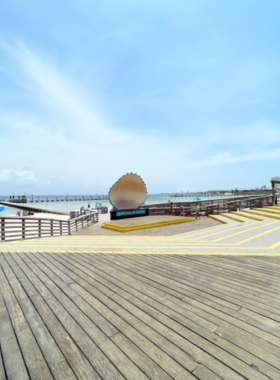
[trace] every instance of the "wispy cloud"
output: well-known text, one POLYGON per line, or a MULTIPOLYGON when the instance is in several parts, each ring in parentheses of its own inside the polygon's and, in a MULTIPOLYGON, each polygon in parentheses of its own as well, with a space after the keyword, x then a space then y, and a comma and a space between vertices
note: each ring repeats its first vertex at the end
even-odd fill
POLYGON ((32 170, 27 169, 23 170, 14 171, 10 169, 5 169, 0 171, 0 182, 5 183, 3 182, 14 184, 14 185, 25 184, 35 183, 38 181, 37 180, 32 170))
POLYGON ((251 153, 240 155, 236 155, 231 152, 221 152, 212 156, 210 156, 205 160, 200 161, 193 164, 197 167, 202 167, 217 166, 233 164, 238 163, 249 162, 253 162, 273 160, 280 160, 280 149, 273 149, 275 150, 263 151, 255 153, 251 153))

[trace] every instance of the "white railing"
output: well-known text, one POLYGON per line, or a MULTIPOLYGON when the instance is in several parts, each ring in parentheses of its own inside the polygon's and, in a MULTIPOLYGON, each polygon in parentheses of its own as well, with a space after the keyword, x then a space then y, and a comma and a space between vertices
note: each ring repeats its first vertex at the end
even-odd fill
POLYGON ((25 239, 40 238, 53 236, 70 235, 80 230, 98 222, 98 212, 94 211, 76 218, 65 220, 22 217, 0 217, 0 242, 25 239))

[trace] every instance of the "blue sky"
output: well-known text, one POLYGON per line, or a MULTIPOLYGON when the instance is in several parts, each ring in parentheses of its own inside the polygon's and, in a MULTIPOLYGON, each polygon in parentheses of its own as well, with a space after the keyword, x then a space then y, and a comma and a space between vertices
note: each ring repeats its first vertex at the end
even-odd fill
POLYGON ((149 0, 63 1, 57 0, 25 1, 1 0, 0 5, 0 158, 0 194, 45 194, 106 193, 117 179, 128 172, 138 173, 144 180, 150 193, 241 188, 251 188, 269 184, 270 178, 279 175, 280 143, 279 119, 280 57, 279 1, 242 0, 168 1, 149 0))

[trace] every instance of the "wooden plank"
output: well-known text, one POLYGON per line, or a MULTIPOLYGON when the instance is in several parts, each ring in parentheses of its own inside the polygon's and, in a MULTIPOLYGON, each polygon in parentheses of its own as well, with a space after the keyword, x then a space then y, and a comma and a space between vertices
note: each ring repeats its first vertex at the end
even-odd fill
MULTIPOLYGON (((60 315, 56 308, 56 303, 52 304, 48 299, 48 296, 46 300, 40 295, 47 296, 48 294, 44 286, 34 273, 30 269, 19 257, 20 256, 14 254, 13 258, 20 267, 26 276, 38 290, 39 294, 32 296, 32 302, 36 308, 42 319, 49 330, 60 349, 69 362, 71 367, 78 378, 86 380, 91 379, 100 379, 100 378, 80 348, 74 340, 73 333, 67 320, 66 320, 64 324, 64 320, 60 321, 60 315)), ((83 338, 82 333, 81 336, 83 338)))
MULTIPOLYGON (((196 265, 192 263, 191 264, 184 265, 182 261, 177 259, 176 257, 158 257, 157 263, 160 267, 164 267, 168 266, 172 272, 178 272, 188 276, 189 279, 194 277, 198 278, 198 276, 204 279, 208 278, 208 281, 213 281, 219 284, 225 284, 225 286, 236 289, 240 289, 242 292, 255 295, 259 295, 259 290, 253 290, 256 288, 253 288, 248 285, 241 284, 240 282, 229 279, 229 277, 223 277, 218 267, 211 270, 211 271, 203 269, 203 266, 196 265)), ((149 262, 154 263, 154 260, 149 260, 149 262)), ((150 257, 148 259, 154 259, 150 257)))
MULTIPOLYGON (((246 268, 246 266, 239 267, 238 268, 234 262, 234 257, 229 261, 226 257, 220 256, 218 258, 212 255, 210 262, 212 261, 212 265, 218 264, 219 267, 226 273, 233 273, 236 277, 241 279, 243 278, 249 280, 250 282, 254 281, 254 283, 258 285, 262 285, 266 287, 274 284, 274 280, 279 287, 278 277, 273 278, 269 275, 261 273, 257 273, 256 268, 246 268)), ((190 260, 195 260, 203 263, 209 264, 209 258, 205 258, 204 256, 197 256, 194 258, 187 258, 190 260)))
MULTIPOLYGON (((196 365, 193 360, 190 360, 189 356, 183 353, 175 346, 170 342, 154 333, 147 325, 143 325, 141 331, 144 330, 147 336, 152 334, 156 336, 152 338, 155 339, 158 345, 160 345, 163 350, 168 351, 171 356, 175 356, 177 361, 178 360, 182 361, 181 365, 186 366, 192 370, 196 367, 196 365), (168 347, 164 346, 168 343, 168 347), (181 360, 180 359, 183 356, 181 360)), ((178 376, 187 378, 188 373, 185 371, 173 361, 169 357, 170 367, 169 371, 174 370, 178 373, 178 376)), ((90 328, 83 325, 84 329, 89 333, 87 334, 92 334, 93 327, 90 324, 90 328)), ((110 351, 106 351, 106 355, 112 355, 114 352, 111 346, 110 351)), ((131 379, 134 378, 133 373, 130 368, 130 372, 129 376, 131 379)), ((75 290, 75 283, 71 283, 71 288, 75 290)), ((59 298, 59 294, 56 291, 55 296, 59 298)), ((136 379, 140 379, 139 374, 137 374, 136 379)), ((104 344, 102 344, 102 349, 105 349, 104 344)), ((127 321, 127 313, 124 312, 127 321)), ((130 320, 133 318, 130 314, 129 318, 130 320)), ((108 320, 108 311, 106 314, 108 320)), ((116 361, 115 363, 116 367, 118 365, 116 361)), ((52 292, 54 292, 54 288, 52 288, 52 292)), ((73 305, 71 305, 72 311, 73 309, 73 305)), ((113 313, 118 314, 114 310, 113 313)), ((129 328, 128 324, 125 328, 129 328)), ((99 337, 95 336, 95 338, 96 339, 99 337)), ((61 303, 63 301, 60 299, 61 303)), ((138 323, 140 321, 135 321, 138 323)), ((64 305, 66 307, 65 302, 64 305)), ((166 361, 168 357, 167 355, 166 361)))
MULTIPOLYGON (((253 379, 259 376, 247 366, 243 362, 249 365, 253 362, 258 366, 260 372, 273 378, 280 377, 280 372, 265 362, 252 355, 246 351, 239 348, 235 345, 218 338, 218 336, 213 343, 213 335, 205 330, 201 334, 201 329, 196 327, 194 323, 189 323, 188 328, 175 322, 145 303, 140 301, 136 298, 129 297, 128 302, 115 294, 113 298, 117 300, 118 304, 123 306, 133 314, 153 328, 167 337, 178 346, 182 349, 188 348, 188 352, 190 352, 190 348, 186 341, 187 340, 193 343, 233 369, 238 368, 238 372, 244 376, 253 379), (134 305, 138 306, 138 308, 132 306, 134 305)), ((196 353, 195 352, 191 354, 196 358, 196 353)), ((216 366, 211 367, 216 369, 216 366)))
POLYGON ((206 267, 200 263, 193 260, 184 260, 186 261, 179 260, 179 257, 175 258, 172 258, 173 260, 166 258, 167 263, 173 267, 174 267, 174 271, 177 267, 181 268, 183 264, 186 267, 195 275, 204 277, 205 276, 212 281, 216 281, 221 284, 225 284, 230 287, 235 289, 239 289, 244 293, 252 294, 257 295, 261 293, 265 294, 266 296, 270 296, 270 292, 266 290, 268 289, 260 286, 253 285, 249 283, 243 283, 232 274, 227 273, 225 274, 223 270, 221 271, 218 265, 206 267))
MULTIPOLYGON (((238 274, 242 272, 243 262, 239 267, 234 261, 232 257, 231 267, 227 269, 223 267, 219 266, 219 263, 208 259, 207 262, 199 260, 199 257, 197 260, 189 257, 185 261, 195 262, 197 266, 203 270, 203 268, 217 274, 217 276, 230 278, 234 280, 238 283, 239 282, 241 286, 246 286, 261 292, 264 294, 268 295, 270 294, 276 296, 276 294, 277 290, 274 290, 270 282, 260 282, 260 280, 252 277, 249 279, 243 280, 245 279, 238 274), (219 272, 215 272, 216 267, 219 272)), ((266 259, 269 260, 269 258, 266 259)), ((188 263, 185 264, 188 265, 188 263)), ((277 296, 278 297, 279 292, 277 296)))
MULTIPOLYGON (((177 379, 193 379, 195 378, 170 356, 163 351, 163 346, 162 342, 167 340, 156 339, 155 335, 151 329, 141 329, 141 325, 131 325, 97 298, 96 297, 97 290, 94 288, 95 296, 89 292, 89 290, 75 283, 71 284, 71 286, 74 290, 101 313, 112 323, 130 340, 135 344, 154 361, 171 376, 175 377, 177 379)), ((184 367, 188 367, 190 371, 196 368, 196 363, 189 358, 188 355, 185 355, 184 367)), ((166 344, 169 344, 168 340, 166 344)))
MULTIPOLYGON (((167 288, 168 286, 168 293, 176 297, 181 299, 185 296, 189 296, 199 300, 219 309, 224 310, 224 309, 231 310, 239 310, 240 306, 233 303, 217 297, 209 290, 198 286, 197 284, 196 288, 191 286, 187 284, 180 284, 175 280, 170 278, 164 278, 160 275, 156 273, 158 269, 154 268, 153 270, 142 269, 141 265, 136 265, 127 260, 127 256, 126 254, 122 261, 122 267, 126 270, 130 271, 134 277, 140 276, 138 277, 158 284, 160 287, 162 283, 167 288)), ((115 259, 106 256, 106 259, 110 260, 115 259)))
POLYGON ((208 368, 203 365, 199 365, 193 372, 193 373, 198 379, 203 380, 218 380, 222 379, 222 378, 213 372, 208 369, 208 368))
MULTIPOLYGON (((156 295, 145 288, 144 293, 149 294, 150 297, 148 297, 143 294, 143 290, 140 292, 134 288, 140 288, 140 284, 133 282, 130 283, 128 276, 120 276, 117 274, 115 279, 113 273, 110 280, 113 284, 117 284, 123 289, 128 292, 119 291, 115 289, 116 293, 120 294, 127 299, 131 299, 131 295, 136 296, 146 303, 160 311, 176 320, 175 313, 170 314, 169 309, 165 306, 169 306, 171 310, 176 310, 176 314, 180 312, 180 305, 172 303, 164 297, 156 297, 156 295), (122 279, 123 283, 120 282, 120 278, 122 279)), ((258 346, 251 345, 248 347, 245 340, 241 342, 238 342, 240 347, 248 351, 262 359, 267 361, 275 366, 275 367, 280 368, 280 362, 278 358, 274 357, 274 355, 269 355, 261 348, 263 343, 259 342, 258 346), (276 364, 278 361, 278 365, 276 364)), ((197 325, 197 315, 192 313, 192 318, 195 322, 191 327, 189 319, 181 320, 177 320, 181 323, 186 327, 188 327, 192 329, 202 336, 207 336, 210 341, 212 340, 212 336, 208 334, 201 327, 197 325)), ((98 277, 98 281, 104 283, 108 288, 110 285, 106 278, 102 278, 98 277)), ((279 328, 274 321, 273 328, 279 328)), ((95 261, 94 265, 95 269, 98 265, 95 261)), ((236 333, 236 337, 240 335, 239 333, 236 333)), ((243 357, 242 351, 241 353, 240 357, 243 357)), ((275 347, 270 347, 274 349, 275 351, 275 347)))
POLYGON ((112 338, 115 344, 122 349, 131 360, 139 366, 143 372, 147 375, 149 379, 156 380, 170 380, 174 377, 169 376, 163 369, 152 360, 148 356, 126 337, 120 332, 115 334, 112 338))
MULTIPOLYGON (((7 278, 8 278, 14 293, 28 323, 45 358, 52 373, 56 379, 75 379, 76 377, 70 367, 54 340, 49 332, 40 316, 15 275, 11 269, 7 262, 2 261, 2 267, 7 278), (60 368, 64 369, 62 374, 60 368)), ((9 256, 6 253, 5 257, 9 256)))
MULTIPOLYGON (((188 342, 188 346, 189 350, 191 344, 191 352, 192 356, 195 356, 194 352, 196 350, 200 352, 200 356, 199 358, 200 362, 202 360, 201 355, 205 355, 204 356, 204 360, 208 360, 206 359, 205 358, 208 354, 205 354, 200 350, 195 347, 195 346, 188 342)), ((98 289, 91 290, 90 286, 82 282, 82 278, 79 282, 83 287, 87 289, 87 291, 90 291, 92 295, 95 295, 100 293, 96 290, 98 289)), ((169 338, 171 334, 173 339, 170 339, 175 342, 178 347, 178 343, 180 339, 177 335, 177 341, 175 335, 165 330, 162 334, 168 336, 169 338)), ((222 367, 221 372, 224 376, 225 370, 226 372, 225 367, 223 367, 219 362, 219 364, 214 360, 212 360, 212 363, 213 367, 217 369, 220 365, 222 367)), ((147 323, 153 327, 155 330, 155 326, 152 324, 150 319, 147 323)), ((83 277, 87 279, 87 282, 91 282, 92 283, 93 282, 89 280, 85 274, 83 274, 83 277)), ((131 324, 134 318, 130 315, 129 320, 131 324)), ((130 304, 127 309, 132 310, 130 309, 134 306, 130 304)), ((74 288, 79 291, 79 290, 75 288, 79 285, 73 284, 72 287, 76 287, 74 288)), ((138 329, 140 325, 138 321, 136 327, 138 329)), ((102 302, 107 304, 108 301, 102 300, 102 302)), ((184 346, 187 342, 185 340, 183 344, 184 346)), ((227 368, 227 371, 230 372, 230 368, 227 368)), ((207 359, 211 361, 211 357, 207 357, 209 358, 207 359)), ((78 282, 78 280, 76 277, 76 282, 78 282)), ((116 295, 112 297, 115 299, 116 295)), ((123 317, 123 312, 121 313, 122 317, 123 317)), ((254 372, 254 376, 256 379, 256 376, 254 372)), ((120 316, 120 311, 118 313, 120 316)), ((231 360, 235 361, 233 360, 231 356, 231 360)), ((249 373, 250 371, 252 369, 249 369, 249 373)), ((61 260, 60 256, 59 259, 61 260)), ((87 301, 90 302, 90 300, 87 301)), ((112 308, 112 306, 109 307, 112 308)))
MULTIPOLYGON (((100 330, 104 332, 109 338, 119 331, 110 323, 99 313, 80 297, 78 297, 76 293, 70 288, 65 289, 66 293, 85 314, 90 316, 91 320, 98 326, 100 330)), ((54 271, 57 275, 60 273, 62 274, 67 273, 68 278, 70 278, 69 276, 72 272, 58 262, 52 260, 53 255, 43 254, 36 254, 35 256, 41 259, 44 264, 54 271), (57 269, 56 268, 55 265, 52 265, 53 262, 55 262, 57 269), (61 270, 58 273, 57 268, 61 270)), ((71 281, 68 283, 73 283, 74 281, 71 277, 71 281)))
MULTIPOLYGON (((73 339, 71 335, 68 333, 68 329, 66 329, 49 307, 45 300, 39 295, 33 297, 34 306, 35 305, 46 325, 50 331, 53 337, 57 344, 69 363, 72 369, 76 375, 78 379, 100 379, 100 378, 86 357, 83 352, 73 339)), ((54 369, 58 371, 59 367, 54 369)), ((63 371, 61 371, 62 375, 63 377, 63 371)))
POLYGON ((209 287, 205 288, 196 283, 194 287, 194 285, 188 281, 184 281, 180 282, 175 278, 163 276, 155 265, 153 269, 152 273, 150 267, 143 265, 139 264, 139 260, 135 265, 133 258, 128 258, 127 254, 122 261, 122 266, 129 270, 137 275, 151 279, 155 282, 161 283, 164 282, 168 288, 174 292, 178 298, 182 298, 186 295, 195 297, 197 299, 204 301, 204 299, 208 300, 208 303, 218 308, 227 308, 235 310, 239 310, 240 306, 231 301, 219 298, 215 296, 215 292, 210 289, 209 287))
POLYGON ((19 380, 28 380, 29 376, 17 340, 6 306, 2 294, 2 289, 0 292, 0 336, 1 358, 3 358, 3 361, 8 379, 19 380))
MULTIPOLYGON (((6 255, 7 261, 0 261, 10 288, 9 292, 14 296, 39 344, 35 331, 31 326, 32 312, 28 303, 24 306, 24 293, 29 290, 33 295, 25 295, 55 340, 55 344, 62 345, 58 340, 58 333, 51 329, 48 319, 53 315, 61 329, 66 324, 66 334, 84 354, 85 348, 81 345, 77 327, 67 323, 72 318, 84 332, 111 361, 119 373, 129 378, 130 371, 124 372, 126 360, 138 367, 141 374, 145 377, 158 379, 157 368, 168 378, 234 379, 245 377, 251 379, 279 379, 280 356, 278 331, 279 323, 270 316, 261 314, 265 305, 277 311, 280 282, 277 276, 279 266, 273 266, 273 260, 267 265, 258 259, 256 266, 246 258, 242 267, 243 262, 241 258, 225 259, 219 260, 210 256, 206 258, 172 257, 73 254, 34 254, 6 255), (186 353, 194 358, 195 368, 185 371, 183 358, 186 353), (245 305, 237 310, 228 306, 228 289, 232 297, 245 305), (102 335, 102 320, 107 321, 108 334, 102 335), (250 294, 253 302, 261 301, 255 310, 250 309, 250 294), (186 287, 198 289, 192 297, 189 293, 185 294, 186 287), (238 288, 239 281, 249 291, 243 292, 238 288), (205 292, 211 291, 211 297, 199 297, 205 292), (225 273, 230 273, 230 284, 226 279, 225 273), (215 275, 206 271, 216 268, 215 275), (214 297, 226 303, 214 302, 214 297), (198 278, 200 265, 202 278, 198 278), (117 368, 116 362, 124 360, 117 368), (166 344, 171 344, 171 348, 164 348, 166 344), (219 274, 219 270, 224 274, 223 279, 219 274), (17 266, 20 279, 15 271, 17 266), (273 281, 267 280, 271 274, 273 281), (25 269, 23 276, 20 267, 25 269), (210 291, 206 286, 210 283, 210 291), (96 313, 91 316, 92 309, 96 313), (196 323, 196 315, 200 323, 196 323), (113 346, 113 353, 109 352, 113 346)), ((65 353, 67 348, 60 348, 66 360, 59 363, 52 375, 62 377, 64 365, 79 366, 75 357, 71 362, 65 353)), ((92 365, 90 354, 86 351, 86 357, 92 365)), ((11 314, 17 309, 12 305, 11 314)), ((105 374, 105 369, 101 377, 112 376, 105 374)), ((77 377, 83 378, 76 370, 77 377)))
MULTIPOLYGON (((174 319, 179 321, 180 323, 184 324, 184 320, 187 318, 196 320, 196 324, 200 325, 202 327, 206 328, 211 331, 214 331, 218 326, 214 324, 186 309, 187 308, 182 308, 178 305, 171 304, 170 308, 162 306, 164 309, 164 311, 174 319)), ((133 294, 133 286, 139 284, 133 279, 134 284, 126 285, 122 283, 112 275, 108 281, 106 275, 99 268, 103 269, 102 264, 100 260, 94 261, 94 267, 91 267, 90 269, 96 279, 104 284, 114 292, 118 292, 122 290, 120 288, 127 289, 133 294), (101 276, 105 276, 105 278, 101 276)), ((52 256, 48 255, 48 259, 53 261, 54 259, 52 256)), ((163 298, 164 305, 167 299, 163 298)), ((125 282, 129 281, 129 277, 127 277, 125 282)), ((57 256, 55 260, 58 260, 57 256)), ((154 298, 152 302, 155 302, 154 298)))
POLYGON ((1 349, 1 345, 0 347, 0 380, 6 380, 6 376, 5 371, 3 360, 1 349))
MULTIPOLYGON (((208 283, 206 288, 208 292, 212 290, 218 292, 216 293, 223 291, 223 288, 225 294, 224 299, 227 300, 227 298, 225 298, 226 294, 229 294, 229 299, 234 298, 239 302, 244 299, 247 301, 246 297, 241 297, 242 292, 239 292, 239 289, 232 289, 228 288, 223 284, 220 288, 218 284, 214 285, 212 283, 208 283)), ((161 275, 168 277, 175 278, 169 274, 168 268, 162 268, 158 270, 156 265, 155 271, 161 275)), ((192 277, 192 276, 188 274, 187 279, 195 278, 195 283, 196 288, 201 289, 198 287, 200 283, 204 286, 206 285, 204 280, 199 278, 192 277)), ((186 284, 190 284, 194 286, 192 282, 183 279, 183 276, 181 276, 177 273, 176 279, 179 283, 186 284)), ((272 306, 271 310, 275 309, 275 307, 280 306, 280 302, 275 299, 272 306)), ((134 256, 129 258, 133 264, 136 260, 139 264, 139 257, 134 256)), ((149 270, 153 264, 148 265, 142 265, 143 268, 149 270)), ((252 300, 256 299, 254 295, 250 295, 250 298, 248 295, 248 300, 252 300)), ((261 301, 266 302, 265 298, 258 297, 258 300, 261 301)), ((269 302, 267 302, 266 309, 269 308, 269 302)), ((145 262, 151 258, 148 257, 145 262)), ((157 259, 152 258, 154 262, 157 259)), ((232 302, 236 302, 234 299, 232 302)), ((251 303, 254 305, 254 302, 251 303)))
MULTIPOLYGON (((52 377, 47 364, 36 341, 20 307, 3 272, 2 268, 0 268, 0 287, 14 331, 16 335, 29 375, 33 378, 52 379, 52 377)), ((13 278, 8 280, 12 282, 13 278)))
MULTIPOLYGON (((195 276, 193 277, 188 274, 187 279, 189 280, 185 280, 183 274, 181 277, 179 272, 175 273, 170 272, 167 268, 162 268, 159 271, 155 265, 150 264, 142 267, 150 271, 153 269, 153 273, 157 273, 169 279, 175 278, 175 280, 179 285, 183 284, 188 286, 192 286, 200 291, 204 289, 208 293, 229 302, 235 303, 243 307, 246 307, 256 312, 260 313, 280 322, 280 303, 277 299, 269 300, 266 297, 252 295, 246 296, 238 289, 233 289, 221 284, 215 284, 212 282, 203 281, 195 276)), ((137 266, 141 265, 139 258, 134 256, 130 258, 132 263, 137 262, 137 266)))
MULTIPOLYGON (((278 280, 278 272, 277 267, 273 276, 271 272, 269 275, 270 280, 264 280, 267 282, 259 282, 262 275, 262 271, 258 270, 258 265, 251 267, 250 265, 250 269, 252 274, 250 278, 249 283, 254 284, 256 289, 261 289, 261 292, 269 296, 273 297, 278 298, 280 293, 280 284, 278 280), (254 272, 255 276, 252 276, 254 272)), ((242 260, 238 266, 239 259, 238 261, 234 256, 230 261, 223 257, 220 261, 218 265, 220 265, 220 270, 226 273, 226 275, 235 276, 235 278, 239 278, 239 274, 244 272, 242 271, 246 266, 242 260), (227 269, 223 266, 226 265, 227 269)), ((216 258, 211 257, 212 264, 211 268, 217 264, 216 258)), ((270 257, 267 257, 267 262, 269 262, 270 257)), ((255 260, 255 258, 251 256, 251 260, 255 260)), ((197 260, 200 264, 201 264, 201 260, 197 260)))
MULTIPOLYGON (((115 325, 118 330, 122 331, 125 335, 129 334, 129 339, 139 346, 145 352, 156 362, 160 365, 163 366, 166 371, 172 374, 177 373, 178 377, 184 379, 193 378, 177 364, 167 355, 161 350, 160 350, 154 345, 146 338, 133 328, 126 322, 101 302, 87 292, 83 291, 83 288, 81 288, 83 292, 82 297, 89 303, 112 323, 115 325)), ((189 365, 192 370, 196 367, 195 363, 189 360, 187 356, 185 356, 186 361, 184 364, 185 366, 189 365)), ((80 290, 79 286, 76 290, 76 284, 74 283, 70 285, 77 293, 77 289, 80 290)), ((149 332, 153 332, 150 329, 149 332)), ((146 334, 149 336, 149 333, 146 334)))
MULTIPOLYGON (((175 331, 182 336, 220 360, 230 366, 234 366, 234 368, 239 368, 239 372, 249 378, 255 378, 262 375, 256 375, 252 369, 241 362, 245 361, 249 366, 252 362, 256 363, 263 374, 268 374, 274 378, 280 377, 280 372, 262 360, 254 356, 242 349, 230 343, 218 338, 215 339, 215 343, 213 343, 213 335, 206 330, 203 330, 194 323, 190 321, 187 325, 188 329, 164 315, 161 310, 157 311, 154 307, 148 306, 146 302, 142 302, 137 297, 128 296, 128 298, 124 299, 115 293, 111 298, 131 313, 136 316, 148 325, 168 338, 172 337, 171 341, 183 349, 186 345, 186 341, 177 336, 173 331, 175 331), (241 361, 239 361, 235 358, 239 358, 241 361), (159 324, 159 320, 163 325, 159 324), (135 304, 138 308, 134 307, 135 304)), ((196 353, 193 349, 192 355, 201 361, 201 357, 198 357, 199 353, 196 353)), ((123 296, 124 292, 123 291, 119 293, 123 296)), ((215 366, 211 367, 215 369, 215 366)))
MULTIPOLYGON (((250 336, 240 329, 238 330, 237 328, 229 326, 227 327, 222 325, 222 326, 218 328, 215 332, 216 335, 240 347, 245 349, 257 357, 270 364, 279 370, 280 370, 279 349, 278 351, 278 355, 276 357, 277 351, 272 351, 273 345, 269 346, 270 350, 267 349, 268 344, 261 344, 264 342, 257 341, 257 338, 252 335, 250 336)), ((276 380, 279 376, 279 373, 276 377, 276 380)))
MULTIPOLYGON (((65 321, 79 331, 80 341, 83 340, 84 350, 86 349, 90 361, 102 378, 106 378, 123 379, 122 372, 126 377, 129 373, 130 379, 146 379, 142 372, 138 370, 128 358, 97 328, 85 314, 79 312, 79 310, 74 303, 66 296, 60 290, 55 284, 61 284, 58 277, 54 273, 50 273, 49 269, 37 261, 35 266, 33 259, 33 255, 29 255, 29 257, 23 256, 24 262, 28 262, 29 267, 44 281, 45 286, 49 289, 59 302, 55 301, 56 305, 60 314, 65 321), (52 276, 52 280, 43 273, 43 271, 52 276), (74 318, 80 325, 73 324, 74 318), (114 361, 114 367, 110 360, 114 361), (105 356, 103 352, 105 352, 107 356, 105 356), (73 318, 73 321, 70 316, 70 314, 73 318)), ((68 291, 64 287, 63 291, 68 291)))
MULTIPOLYGON (((102 260, 108 261, 109 260, 113 266, 115 266, 119 269, 121 268, 126 273, 145 283, 149 284, 157 289, 161 290, 169 295, 175 296, 175 298, 179 298, 189 303, 194 304, 198 301, 200 306, 205 309, 204 305, 208 306, 211 313, 218 316, 222 316, 228 321, 233 321, 233 318, 229 317, 233 314, 236 319, 247 322, 249 318, 239 313, 230 309, 223 307, 218 304, 213 304, 213 302, 207 299, 196 296, 195 297, 190 294, 183 296, 178 297, 178 293, 172 289, 176 286, 173 286, 174 280, 170 285, 170 281, 165 278, 164 279, 157 276, 146 271, 143 272, 134 270, 134 267, 125 264, 120 267, 120 265, 114 265, 115 256, 113 257, 107 256, 102 256, 102 260)), ((280 340, 276 336, 272 337, 270 335, 269 341, 271 341, 278 346, 280 345, 280 340)), ((266 331, 270 333, 272 332, 270 327, 262 323, 262 328, 266 331)), ((259 322, 251 318, 250 322, 259 326, 259 322)), ((278 335, 278 332, 273 330, 274 335, 278 335)), ((260 334, 258 330, 253 330, 258 332, 260 334)), ((241 323, 235 321, 235 323, 241 323)), ((265 334, 261 334, 265 336, 265 334)))
MULTIPOLYGON (((251 321, 250 319, 245 323, 222 313, 217 315, 217 311, 191 299, 187 304, 171 296, 166 295, 163 291, 159 294, 148 291, 147 286, 143 287, 141 283, 134 279, 132 283, 128 285, 132 288, 141 288, 143 292, 151 296, 153 300, 157 300, 165 304, 170 301, 171 302, 170 307, 176 310, 180 307, 186 308, 187 310, 191 309, 196 314, 201 315, 211 321, 221 326, 235 329, 237 337, 241 335, 249 342, 254 341, 254 342, 258 348, 266 350, 272 354, 276 355, 277 351, 280 358, 280 353, 277 347, 272 342, 274 343, 274 337, 265 333, 263 329, 259 330, 247 323, 251 321), (234 325, 238 326, 237 329, 234 325), (266 341, 262 339, 268 339, 266 341), (227 320, 230 319, 230 322, 227 320)), ((239 346, 246 349, 246 342, 240 341, 239 346)), ((108 269, 112 277, 114 274, 111 268, 108 269)), ((127 283, 129 282, 129 276, 123 280, 127 283)), ((120 280, 120 276, 117 272, 116 277, 120 280)), ((94 265, 96 268, 96 261, 94 265)))

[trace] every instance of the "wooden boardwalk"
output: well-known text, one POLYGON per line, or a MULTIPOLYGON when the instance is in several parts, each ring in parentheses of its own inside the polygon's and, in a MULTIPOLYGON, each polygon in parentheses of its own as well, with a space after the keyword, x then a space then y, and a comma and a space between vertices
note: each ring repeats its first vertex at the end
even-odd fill
POLYGON ((75 236, 2 244, 0 256, 0 380, 53 379, 126 379, 130 380, 153 379, 163 380, 174 379, 186 380, 191 379, 213 380, 218 379, 280 379, 280 265, 279 244, 271 237, 274 249, 262 247, 262 256, 256 256, 246 242, 253 237, 254 232, 259 239, 267 238, 270 232, 277 236, 280 226, 280 222, 242 224, 242 231, 236 226, 220 226, 187 234, 170 237, 136 237, 120 238, 102 235, 103 243, 97 237, 75 236), (221 252, 227 249, 222 243, 232 239, 237 248, 241 240, 248 255, 211 255, 211 247, 217 251, 219 244, 221 252), (140 250, 163 249, 164 244, 170 250, 170 254, 151 254, 140 250), (203 241, 205 254, 183 254, 180 247, 201 251, 203 241), (90 253, 87 247, 94 244, 96 238, 96 247, 90 248, 97 253, 90 253), (51 245, 61 250, 56 252, 51 245), (275 255, 265 255, 273 251, 275 255), (120 254, 120 245, 124 254, 120 254))

